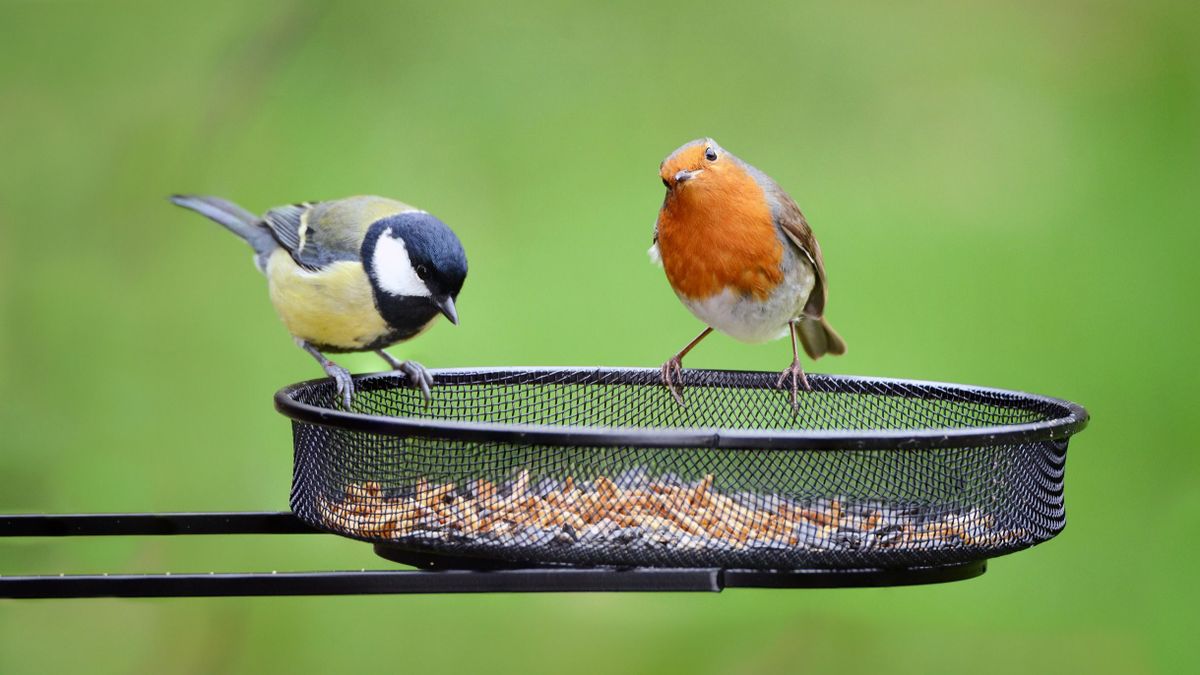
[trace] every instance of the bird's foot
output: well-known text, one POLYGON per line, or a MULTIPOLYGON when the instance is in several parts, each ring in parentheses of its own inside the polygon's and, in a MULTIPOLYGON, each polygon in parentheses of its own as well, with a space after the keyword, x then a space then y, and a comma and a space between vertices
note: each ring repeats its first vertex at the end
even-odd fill
POLYGON ((430 402, 432 399, 431 387, 433 386, 433 377, 424 366, 415 361, 410 360, 397 363, 393 369, 403 372, 408 378, 413 387, 420 389, 422 396, 426 403, 430 402))
POLYGON ((430 402, 432 398, 431 388, 433 384, 433 378, 426 368, 419 363, 411 360, 401 361, 380 348, 376 353, 388 363, 393 370, 401 371, 406 375, 413 386, 420 389, 426 402, 430 402))
POLYGON ((353 380, 349 371, 345 368, 329 360, 323 360, 321 364, 327 375, 334 380, 337 386, 337 393, 340 397, 343 407, 347 410, 352 410, 352 402, 355 391, 353 380))
POLYGON ((805 391, 811 391, 811 387, 797 357, 790 366, 782 371, 776 383, 776 388, 782 388, 785 379, 790 376, 791 380, 790 387, 790 400, 793 411, 793 419, 798 413, 799 408, 798 399, 798 389, 801 385, 805 391))
POLYGON ((681 372, 681 359, 677 356, 667 361, 660 369, 661 377, 663 383, 676 401, 680 406, 684 406, 685 402, 682 395, 682 386, 678 381, 682 379, 681 372))

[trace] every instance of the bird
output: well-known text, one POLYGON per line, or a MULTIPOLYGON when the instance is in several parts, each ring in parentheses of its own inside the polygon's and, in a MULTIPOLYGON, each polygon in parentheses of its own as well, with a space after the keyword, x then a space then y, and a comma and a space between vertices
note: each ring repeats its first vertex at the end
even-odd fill
POLYGON ((793 199, 768 175, 725 150, 712 138, 701 138, 682 145, 662 161, 659 173, 666 192, 655 226, 650 258, 663 266, 668 282, 681 302, 707 327, 660 368, 662 382, 681 406, 684 402, 680 383, 683 358, 715 329, 743 342, 761 343, 791 335, 793 358, 791 365, 782 371, 775 385, 778 389, 790 378, 790 400, 794 415, 798 410, 798 387, 812 391, 801 364, 797 340, 811 359, 846 353, 846 344, 824 316, 827 298, 827 279, 821 250, 809 224, 793 199))
POLYGON ((397 200, 365 194, 336 200, 302 202, 276 207, 259 217, 229 201, 213 196, 175 195, 169 199, 177 205, 204 215, 246 241, 254 251, 254 262, 267 279, 271 303, 298 346, 315 358, 335 384, 343 407, 351 409, 355 388, 349 371, 327 358, 326 353, 374 351, 393 369, 403 372, 428 402, 431 398, 432 376, 419 362, 394 358, 384 348, 424 333, 441 315, 457 326, 459 319, 455 304, 468 272, 465 251, 456 234, 437 217, 397 200))

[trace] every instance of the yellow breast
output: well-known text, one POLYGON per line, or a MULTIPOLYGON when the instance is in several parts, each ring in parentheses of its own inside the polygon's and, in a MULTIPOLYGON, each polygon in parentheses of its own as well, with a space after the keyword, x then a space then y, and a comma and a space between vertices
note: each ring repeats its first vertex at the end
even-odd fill
POLYGON ((311 272, 298 267, 287 252, 281 249, 275 251, 268 260, 267 269, 270 297, 277 312, 292 335, 316 346, 351 351, 363 349, 391 331, 377 310, 370 283, 361 262, 338 261, 317 272, 311 272))

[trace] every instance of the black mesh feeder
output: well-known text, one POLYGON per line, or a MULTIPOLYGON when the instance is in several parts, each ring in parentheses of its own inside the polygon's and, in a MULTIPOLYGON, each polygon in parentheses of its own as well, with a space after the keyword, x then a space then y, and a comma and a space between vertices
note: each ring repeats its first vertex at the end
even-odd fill
POLYGON ((460 369, 434 371, 436 386, 428 404, 400 373, 358 377, 353 411, 339 409, 331 380, 300 383, 277 393, 276 407, 293 421, 295 455, 291 508, 300 520, 317 529, 373 543, 381 557, 430 569, 470 569, 505 574, 504 568, 711 570, 764 585, 799 575, 842 580, 857 575, 871 584, 908 583, 905 573, 981 574, 984 560, 1047 541, 1065 527, 1063 484, 1067 440, 1087 424, 1087 412, 1077 404, 1037 395, 979 387, 888 379, 813 375, 794 412, 787 394, 775 388, 775 373, 684 370, 685 406, 675 402, 652 369, 460 369))
POLYGON ((339 535, 370 542, 381 557, 420 569, 0 575, 0 598, 169 597, 588 591, 719 591, 741 587, 797 588, 907 585, 962 580, 984 573, 986 560, 1048 540, 1064 528, 1063 479, 1068 439, 1088 423, 1085 409, 1065 401, 1012 391, 914 381, 816 375, 794 411, 786 393, 775 388, 775 373, 683 371, 686 405, 680 407, 660 383, 657 369, 462 369, 436 371, 432 402, 426 403, 400 373, 358 376, 354 411, 341 410, 329 379, 296 384, 276 394, 276 407, 293 420, 295 459, 290 512, 237 511, 154 513, 0 514, 0 537, 339 535))

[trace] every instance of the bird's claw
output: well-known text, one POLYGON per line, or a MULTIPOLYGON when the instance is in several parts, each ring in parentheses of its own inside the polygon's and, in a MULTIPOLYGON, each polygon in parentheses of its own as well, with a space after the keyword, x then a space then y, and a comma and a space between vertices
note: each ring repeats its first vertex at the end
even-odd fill
POLYGON ((799 410, 798 395, 798 385, 801 385, 805 391, 811 391, 811 387, 798 359, 795 359, 790 366, 782 371, 775 385, 776 388, 782 388, 784 380, 791 376, 790 393, 790 398, 793 414, 793 418, 797 415, 799 410))
POLYGON ((352 377, 348 370, 330 361, 324 361, 322 365, 327 375, 334 380, 337 386, 337 392, 343 405, 346 410, 352 410, 352 403, 355 389, 352 377))
POLYGON ((396 365, 395 369, 404 373, 408 378, 413 387, 419 388, 425 401, 429 403, 432 399, 431 387, 433 386, 433 377, 424 366, 415 361, 407 360, 396 365))
POLYGON ((684 406, 685 402, 682 395, 682 388, 678 381, 682 379, 681 366, 681 359, 678 357, 673 357, 665 363, 660 370, 662 381, 675 400, 680 406, 684 406))
POLYGON ((432 401, 432 394, 431 389, 434 383, 432 376, 424 366, 417 362, 411 360, 401 361, 380 348, 376 353, 387 362, 392 369, 404 373, 414 387, 419 388, 426 403, 432 401))

